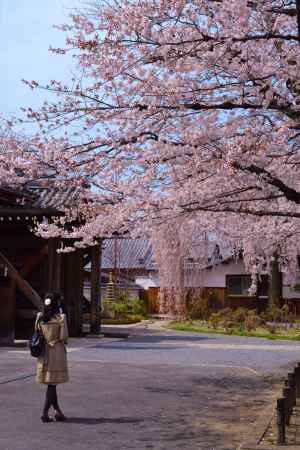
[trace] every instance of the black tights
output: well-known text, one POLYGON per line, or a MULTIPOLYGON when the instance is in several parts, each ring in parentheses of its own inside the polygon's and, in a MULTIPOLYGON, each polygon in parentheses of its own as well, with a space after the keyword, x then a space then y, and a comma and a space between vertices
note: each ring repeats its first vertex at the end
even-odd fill
POLYGON ((52 405, 55 410, 59 410, 60 409, 58 403, 57 396, 56 385, 49 384, 46 391, 46 396, 45 400, 44 409, 43 410, 44 414, 48 414, 48 411, 52 405))

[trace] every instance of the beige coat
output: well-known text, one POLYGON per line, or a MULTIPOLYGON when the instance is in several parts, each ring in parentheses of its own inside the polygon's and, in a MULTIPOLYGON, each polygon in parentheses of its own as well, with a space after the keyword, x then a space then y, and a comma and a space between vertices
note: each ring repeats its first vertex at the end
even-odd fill
POLYGON ((49 322, 45 323, 42 320, 38 322, 38 321, 42 313, 38 313, 35 328, 39 327, 42 331, 45 339, 45 354, 37 359, 37 374, 36 379, 39 383, 48 384, 57 384, 66 382, 69 380, 68 373, 67 358, 65 344, 68 338, 68 330, 66 320, 66 316, 63 314, 58 314, 52 318, 49 322))

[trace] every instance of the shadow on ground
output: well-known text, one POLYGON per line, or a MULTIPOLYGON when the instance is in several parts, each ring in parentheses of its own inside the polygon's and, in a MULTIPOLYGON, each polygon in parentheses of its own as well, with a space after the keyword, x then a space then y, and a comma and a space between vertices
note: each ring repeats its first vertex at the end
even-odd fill
POLYGON ((106 418, 104 417, 98 418, 76 417, 68 417, 66 421, 64 422, 67 424, 83 424, 87 425, 108 424, 116 424, 114 425, 123 424, 135 424, 140 423, 144 421, 144 419, 136 418, 121 417, 119 418, 106 418))
MULTIPOLYGON (((164 335, 157 333, 156 335, 155 331, 151 330, 143 335, 135 334, 131 336, 129 340, 125 340, 120 343, 110 343, 100 342, 92 347, 90 348, 98 348, 107 347, 116 349, 120 349, 120 348, 129 350, 136 349, 150 350, 156 348, 149 346, 151 344, 156 345, 161 344, 163 345, 165 341, 169 342, 181 344, 182 343, 199 343, 207 340, 212 341, 218 338, 214 336, 207 336, 201 335, 197 336, 181 335, 174 336, 173 334, 164 334, 164 335), (148 346, 141 346, 144 344, 149 344, 148 346)), ((165 350, 168 349, 168 350, 172 349, 170 346, 164 347, 160 346, 159 349, 165 350)), ((174 349, 177 348, 175 345, 174 349)))

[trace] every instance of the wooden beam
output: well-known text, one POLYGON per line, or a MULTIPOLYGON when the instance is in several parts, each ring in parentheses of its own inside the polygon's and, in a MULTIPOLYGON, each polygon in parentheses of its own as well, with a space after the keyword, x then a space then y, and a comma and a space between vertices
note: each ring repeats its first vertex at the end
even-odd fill
POLYGON ((53 208, 33 208, 35 207, 29 208, 13 207, 9 208, 0 208, 0 217, 9 217, 7 216, 16 217, 18 216, 23 218, 28 216, 28 218, 32 219, 32 217, 37 216, 58 216, 63 215, 63 213, 53 208))
POLYGON ((40 264, 43 260, 48 254, 48 246, 46 245, 33 254, 29 255, 25 262, 24 266, 22 268, 19 272, 20 275, 24 278, 25 278, 31 273, 35 270, 36 267, 40 265, 40 264))
POLYGON ((42 305, 42 300, 38 293, 34 290, 30 284, 23 278, 11 263, 3 254, 4 253, 0 252, 0 261, 1 261, 7 266, 8 272, 11 278, 15 281, 16 285, 31 302, 39 309, 41 309, 42 305))
POLYGON ((19 229, 17 228, 13 230, 13 233, 8 233, 6 229, 3 229, 2 223, 0 223, 0 234, 1 232, 0 241, 0 248, 7 249, 11 252, 12 251, 17 251, 19 254, 19 251, 25 252, 29 251, 30 252, 39 250, 45 243, 45 240, 36 236, 32 233, 27 233, 21 228, 19 229))

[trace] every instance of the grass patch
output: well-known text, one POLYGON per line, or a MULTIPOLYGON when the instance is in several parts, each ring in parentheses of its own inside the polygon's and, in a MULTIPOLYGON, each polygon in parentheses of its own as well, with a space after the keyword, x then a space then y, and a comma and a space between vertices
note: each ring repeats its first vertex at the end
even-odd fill
POLYGON ((104 325, 122 325, 138 323, 145 319, 143 316, 135 315, 131 316, 133 317, 128 317, 112 319, 113 318, 102 319, 101 323, 104 325))
POLYGON ((273 333, 264 328, 258 328, 252 331, 241 330, 240 328, 233 328, 227 331, 223 328, 217 328, 215 329, 211 327, 203 325, 203 322, 197 321, 172 321, 165 327, 167 328, 178 331, 219 334, 228 335, 263 338, 273 340, 300 340, 300 333, 298 329, 291 328, 287 329, 278 326, 278 329, 273 333))

